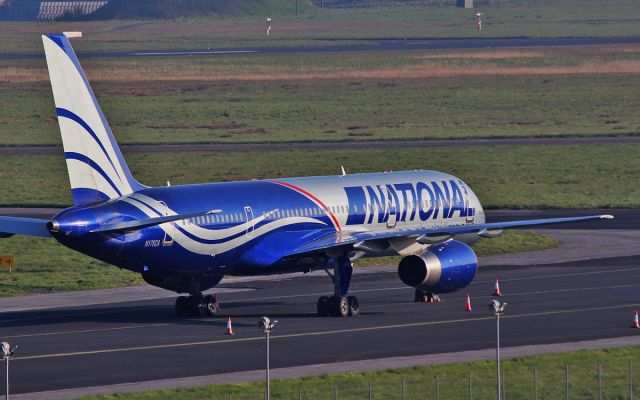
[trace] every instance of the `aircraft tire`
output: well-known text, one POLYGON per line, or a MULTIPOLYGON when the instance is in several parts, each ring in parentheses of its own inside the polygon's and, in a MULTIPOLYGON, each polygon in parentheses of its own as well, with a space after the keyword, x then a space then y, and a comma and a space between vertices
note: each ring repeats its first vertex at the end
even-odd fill
POLYGON ((349 310, 348 315, 351 316, 358 316, 360 311, 358 299, 354 296, 348 296, 347 299, 349 307, 349 310))
POLYGON ((190 304, 189 298, 185 296, 180 296, 176 299, 175 306, 175 310, 176 316, 181 317, 185 317, 189 314, 190 304))
POLYGON ((190 299, 190 314, 196 317, 203 317, 207 315, 207 309, 206 305, 202 296, 190 296, 189 301, 190 299))
POLYGON ((349 302, 346 297, 337 297, 339 298, 334 298, 333 305, 333 315, 339 317, 344 317, 348 316, 350 311, 349 302))
POLYGON ((218 302, 215 296, 211 295, 208 295, 203 298, 203 304, 207 315, 211 316, 215 316, 217 313, 219 309, 218 302))
POLYGON ((329 316, 329 297, 325 296, 321 296, 318 300, 317 305, 317 310, 318 316, 323 317, 329 316))

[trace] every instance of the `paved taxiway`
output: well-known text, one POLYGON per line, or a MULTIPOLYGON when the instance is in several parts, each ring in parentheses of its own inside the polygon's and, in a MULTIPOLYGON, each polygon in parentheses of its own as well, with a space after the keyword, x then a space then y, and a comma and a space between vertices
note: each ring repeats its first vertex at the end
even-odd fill
POLYGON ((492 266, 485 263, 470 288, 474 309, 471 313, 463 312, 465 292, 448 295, 438 304, 412 303, 412 289, 402 286, 392 269, 358 274, 354 279, 352 292, 360 298, 363 314, 357 318, 318 318, 314 312, 316 297, 329 291, 330 284, 327 277, 314 276, 280 280, 242 281, 224 284, 223 315, 232 315, 236 336, 224 336, 225 318, 177 320, 173 315, 173 297, 76 307, 1 313, 0 337, 20 346, 19 355, 12 365, 12 388, 18 393, 259 370, 262 363, 264 340, 256 325, 257 317, 268 315, 280 320, 272 345, 272 367, 277 368, 316 364, 490 349, 494 342, 494 324, 487 310, 494 278, 500 276, 505 300, 510 303, 503 327, 503 340, 506 347, 634 336, 639 333, 629 328, 632 310, 640 303, 640 267, 635 256, 608 258, 607 235, 593 232, 593 244, 602 240, 602 250, 585 250, 593 259, 561 263, 550 260, 528 267, 510 265, 492 266))
MULTIPOLYGON (((574 38, 570 37, 556 38, 529 38, 525 37, 505 38, 446 38, 442 39, 424 38, 368 39, 353 39, 358 44, 318 45, 320 46, 270 47, 249 48, 170 50, 156 51, 152 50, 138 51, 110 51, 78 52, 79 58, 152 57, 228 56, 233 55, 262 54, 294 54, 340 52, 377 51, 431 50, 498 48, 519 48, 571 46, 608 45, 633 44, 640 43, 640 37, 636 36, 628 37, 590 38, 574 38)), ((42 53, 8 53, 0 53, 0 59, 36 59, 45 57, 42 53)), ((335 39, 340 42, 349 42, 349 39, 335 39)), ((322 41, 327 42, 327 38, 322 41)))

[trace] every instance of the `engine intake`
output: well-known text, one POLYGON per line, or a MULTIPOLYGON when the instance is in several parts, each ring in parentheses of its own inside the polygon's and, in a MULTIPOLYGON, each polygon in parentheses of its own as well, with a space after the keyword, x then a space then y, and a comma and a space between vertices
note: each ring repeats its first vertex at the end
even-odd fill
POLYGON ((474 278, 477 271, 477 256, 469 246, 461 242, 453 240, 444 243, 433 245, 426 251, 418 255, 411 255, 403 258, 398 265, 398 273, 400 278, 406 285, 436 293, 452 292, 463 288, 470 284, 474 278))

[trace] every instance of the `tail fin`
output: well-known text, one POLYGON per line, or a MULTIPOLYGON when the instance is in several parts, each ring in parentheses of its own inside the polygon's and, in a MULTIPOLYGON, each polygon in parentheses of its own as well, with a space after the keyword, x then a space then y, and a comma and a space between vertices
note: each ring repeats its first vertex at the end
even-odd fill
POLYGON ((77 205, 113 199, 132 193, 144 187, 134 179, 123 157, 100 107, 67 37, 63 35, 43 35, 42 37, 63 144, 74 203, 77 205))

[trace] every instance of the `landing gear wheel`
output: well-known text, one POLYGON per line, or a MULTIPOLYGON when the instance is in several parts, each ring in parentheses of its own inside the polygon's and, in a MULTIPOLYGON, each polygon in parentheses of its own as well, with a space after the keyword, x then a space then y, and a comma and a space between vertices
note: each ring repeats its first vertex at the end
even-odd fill
POLYGON ((349 310, 348 315, 351 316, 358 316, 360 311, 359 310, 359 303, 356 297, 354 296, 348 296, 347 299, 349 310))
POLYGON ((189 312, 192 316, 199 317, 204 317, 206 314, 206 308, 202 296, 191 296, 189 297, 190 303, 190 307, 189 312))
POLYGON ((189 313, 190 305, 190 301, 188 297, 183 296, 179 296, 176 300, 175 305, 175 310, 176 316, 180 317, 184 317, 188 315, 189 313))
POLYGON ((220 309, 218 300, 216 295, 208 295, 203 298, 202 302, 202 306, 203 306, 206 314, 210 316, 215 316, 218 312, 220 309))
POLYGON ((428 292, 421 289, 417 289, 415 290, 414 301, 417 302, 428 302, 426 303, 440 302, 441 300, 439 296, 431 292, 428 292))
POLYGON ((323 317, 329 316, 329 297, 325 296, 322 296, 318 299, 317 304, 317 310, 318 316, 323 317))
POLYGON ((332 297, 333 300, 331 302, 332 305, 331 310, 333 316, 341 317, 345 317, 349 315, 350 308, 349 307, 349 303, 346 297, 332 297))

